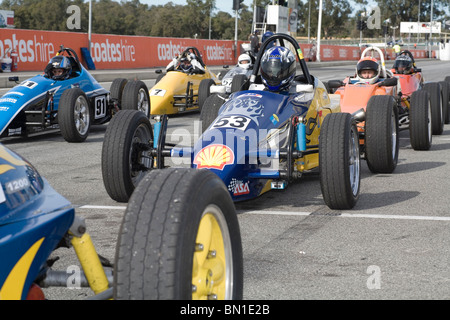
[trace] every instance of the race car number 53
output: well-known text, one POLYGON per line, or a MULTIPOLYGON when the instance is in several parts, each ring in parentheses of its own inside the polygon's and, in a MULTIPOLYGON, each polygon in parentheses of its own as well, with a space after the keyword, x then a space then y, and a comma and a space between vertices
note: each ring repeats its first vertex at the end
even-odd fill
POLYGON ((251 120, 252 119, 243 116, 239 116, 233 115, 231 116, 224 116, 216 120, 213 125, 212 128, 232 128, 241 130, 245 130, 249 124, 251 120))

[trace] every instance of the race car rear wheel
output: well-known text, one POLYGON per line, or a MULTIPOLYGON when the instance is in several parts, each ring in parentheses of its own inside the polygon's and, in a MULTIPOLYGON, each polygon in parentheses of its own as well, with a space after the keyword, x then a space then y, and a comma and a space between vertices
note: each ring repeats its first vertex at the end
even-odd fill
POLYGON ((125 86, 123 91, 122 102, 122 110, 137 110, 143 112, 148 118, 150 115, 150 109, 151 107, 150 102, 149 91, 147 87, 143 81, 137 80, 129 81, 125 86))
POLYGON ((200 112, 206 100, 210 95, 210 87, 214 85, 215 85, 215 83, 213 79, 204 79, 200 82, 198 92, 198 103, 200 110, 200 112))
POLYGON ((118 79, 114 79, 111 85, 110 90, 110 98, 115 100, 118 102, 119 108, 120 109, 121 109, 121 105, 123 92, 124 88, 128 81, 127 79, 123 78, 116 78, 118 79))
POLYGON ((346 113, 331 113, 325 117, 321 130, 319 148, 319 159, 320 181, 322 193, 325 202, 330 209, 337 209, 337 210, 353 208, 357 201, 359 196, 360 184, 360 162, 359 137, 357 127, 350 114, 346 113))
POLYGON ((91 124, 91 112, 88 98, 84 92, 79 88, 71 88, 64 91, 61 96, 58 107, 58 122, 62 135, 67 142, 84 142, 88 136, 91 124))
POLYGON ((224 98, 218 94, 212 94, 207 98, 203 107, 201 111, 200 118, 202 122, 202 132, 204 132, 214 121, 217 118, 220 107, 225 103, 225 98, 224 98))
POLYGON ((392 96, 381 96, 372 96, 367 104, 365 126, 365 155, 368 166, 371 172, 378 173, 392 173, 397 166, 399 150, 399 144, 398 109, 392 96))
POLYGON ((102 166, 102 173, 104 185, 107 192, 112 199, 119 202, 127 202, 132 193, 138 184, 153 165, 153 160, 146 146, 150 145, 153 140, 153 131, 149 120, 144 113, 134 110, 121 110, 113 117, 106 130, 102 150, 101 162, 102 166))
POLYGON ((450 82, 444 81, 439 82, 442 90, 442 92, 443 115, 445 125, 450 123, 450 82))
POLYGON ((419 90, 412 93, 410 101, 411 101, 409 111, 409 121, 410 141, 411 145, 414 150, 429 150, 432 143, 432 117, 430 101, 428 92, 424 90, 419 90))
POLYGON ((151 171, 138 186, 130 199, 120 230, 116 251, 116 257, 114 277, 114 295, 116 299, 161 299, 165 300, 178 299, 188 300, 193 299, 242 299, 243 291, 243 262, 240 230, 234 205, 226 187, 220 178, 210 171, 185 168, 170 168, 151 171))
POLYGON ((238 74, 233 77, 231 87, 231 93, 237 92, 245 90, 248 90, 249 86, 248 77, 244 74, 238 74))
POLYGON ((437 135, 441 135, 443 131, 444 125, 443 110, 441 90, 439 83, 426 83, 422 89, 429 93, 430 97, 431 110, 432 122, 432 134, 437 135))

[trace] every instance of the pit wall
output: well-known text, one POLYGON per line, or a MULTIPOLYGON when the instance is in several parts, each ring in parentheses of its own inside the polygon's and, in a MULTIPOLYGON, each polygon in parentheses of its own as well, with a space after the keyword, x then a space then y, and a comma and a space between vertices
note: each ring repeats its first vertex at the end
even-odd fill
MULTIPOLYGON (((187 47, 194 46, 199 50, 206 65, 214 65, 235 64, 237 59, 235 55, 233 40, 213 40, 178 38, 172 38, 91 34, 91 56, 96 69, 127 69, 161 67, 165 66, 179 53, 187 47)), ((73 49, 78 55, 81 61, 85 64, 81 54, 81 48, 89 46, 88 34, 84 33, 11 29, 0 29, 0 60, 9 49, 13 49, 18 53, 17 71, 42 71, 50 59, 55 56, 61 45, 73 49)), ((360 47, 321 45, 321 61, 350 60, 359 60, 360 47)), ((300 44, 307 61, 314 61, 311 44, 300 44)), ((416 58, 426 58, 425 50, 411 50, 416 58)), ((388 56, 393 57, 391 49, 387 49, 388 56)), ((244 42, 239 40, 238 44, 239 49, 244 42)))

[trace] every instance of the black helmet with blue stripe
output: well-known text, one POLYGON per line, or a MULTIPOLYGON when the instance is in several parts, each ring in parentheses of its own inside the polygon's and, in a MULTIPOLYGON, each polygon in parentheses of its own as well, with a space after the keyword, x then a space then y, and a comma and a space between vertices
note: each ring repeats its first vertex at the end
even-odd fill
POLYGON ((56 80, 64 80, 69 78, 72 70, 72 67, 70 61, 67 57, 60 55, 59 55, 52 58, 45 69, 45 75, 49 78, 56 80), (56 69, 61 69, 63 70, 62 74, 58 75, 54 75, 52 71, 56 69))
POLYGON ((296 70, 296 59, 293 53, 285 47, 275 46, 265 51, 261 59, 261 65, 260 69, 263 82, 266 85, 270 91, 280 91, 287 88, 294 78, 296 70))

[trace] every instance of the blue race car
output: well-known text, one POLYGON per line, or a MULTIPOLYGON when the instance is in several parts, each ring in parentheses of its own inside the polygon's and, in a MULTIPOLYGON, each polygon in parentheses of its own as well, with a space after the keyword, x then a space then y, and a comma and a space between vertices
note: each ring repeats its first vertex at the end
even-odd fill
MULTIPOLYGON (((111 86, 111 92, 103 88, 82 65, 75 51, 62 46, 57 55, 51 59, 43 74, 35 76, 22 82, 10 90, 0 98, 0 138, 18 134, 25 135, 46 129, 59 128, 65 140, 69 142, 83 142, 87 137, 92 124, 102 124, 108 122, 116 112, 120 110, 123 100, 127 100, 127 105, 149 114, 150 109, 149 94, 142 89, 145 84, 141 81, 128 81, 124 79, 115 79, 111 86)), ((10 81, 18 81, 18 77, 10 77, 10 81)))
POLYGON ((349 209, 355 205, 359 196, 360 184, 360 157, 358 133, 353 115, 341 112, 338 98, 328 94, 323 83, 309 73, 300 46, 294 38, 284 34, 276 34, 263 43, 250 78, 241 85, 241 90, 230 95, 229 99, 205 103, 202 122, 207 128, 193 147, 178 147, 166 143, 167 115, 155 117, 156 123, 153 128, 148 118, 141 113, 127 110, 121 111, 114 117, 106 130, 102 153, 102 171, 105 188, 112 199, 121 202, 127 202, 132 192, 148 171, 165 168, 164 158, 187 158, 192 168, 209 170, 218 175, 227 187, 233 200, 238 201, 252 199, 272 189, 285 189, 291 181, 301 178, 304 173, 319 169, 320 181, 324 202, 332 209, 349 209), (277 41, 280 45, 265 50, 267 46, 277 41), (302 73, 296 76, 297 60, 302 73), (295 55, 288 47, 295 49, 295 55))

